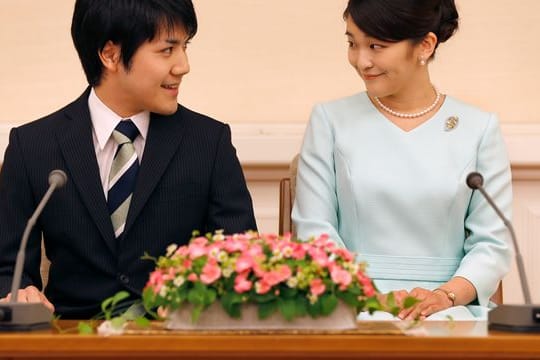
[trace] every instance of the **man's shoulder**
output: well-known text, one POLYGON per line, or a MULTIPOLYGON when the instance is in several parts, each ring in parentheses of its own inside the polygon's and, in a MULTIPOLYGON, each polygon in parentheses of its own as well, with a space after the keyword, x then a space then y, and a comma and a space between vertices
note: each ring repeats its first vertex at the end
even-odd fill
POLYGON ((195 111, 188 108, 182 105, 179 105, 178 110, 176 114, 174 114, 178 116, 190 126, 201 128, 214 129, 218 129, 222 130, 223 128, 229 126, 224 123, 209 116, 195 111))
POLYGON ((54 130, 58 126, 68 120, 67 113, 80 112, 84 111, 88 114, 88 106, 84 107, 86 103, 84 99, 88 97, 87 90, 80 97, 59 109, 58 109, 51 113, 42 117, 24 124, 17 127, 19 134, 40 134, 44 134, 54 130))

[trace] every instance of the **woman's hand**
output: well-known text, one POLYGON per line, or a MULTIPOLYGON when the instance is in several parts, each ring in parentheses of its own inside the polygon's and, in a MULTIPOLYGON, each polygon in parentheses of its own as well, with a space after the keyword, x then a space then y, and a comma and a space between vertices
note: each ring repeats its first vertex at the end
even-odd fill
POLYGON ((416 319, 423 320, 428 316, 434 313, 448 308, 454 305, 452 301, 451 301, 446 293, 440 290, 433 291, 422 288, 414 288, 408 295, 415 298, 420 301, 409 308, 402 310, 398 315, 399 318, 403 320, 412 320, 416 319))

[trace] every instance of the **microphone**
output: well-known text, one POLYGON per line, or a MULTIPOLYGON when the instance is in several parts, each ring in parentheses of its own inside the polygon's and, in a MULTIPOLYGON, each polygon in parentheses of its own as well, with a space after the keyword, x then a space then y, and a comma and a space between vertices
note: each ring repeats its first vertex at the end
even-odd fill
POLYGON ((52 170, 48 176, 49 187, 33 214, 28 221, 24 230, 19 250, 17 255, 11 290, 11 300, 6 304, 0 304, 0 330, 31 330, 49 327, 53 314, 43 303, 18 303, 18 291, 20 287, 25 260, 25 252, 30 233, 38 218, 51 196, 55 189, 63 187, 67 181, 67 176, 63 170, 52 170))
POLYGON ((540 331, 540 306, 535 306, 531 305, 531 298, 522 256, 517 241, 514 229, 511 222, 507 219, 483 187, 484 178, 479 172, 472 172, 466 177, 466 182, 469 188, 480 192, 499 217, 510 232, 512 242, 515 249, 515 257, 522 290, 524 298, 525 305, 507 305, 501 304, 488 313, 488 317, 489 329, 523 332, 533 332, 540 331))

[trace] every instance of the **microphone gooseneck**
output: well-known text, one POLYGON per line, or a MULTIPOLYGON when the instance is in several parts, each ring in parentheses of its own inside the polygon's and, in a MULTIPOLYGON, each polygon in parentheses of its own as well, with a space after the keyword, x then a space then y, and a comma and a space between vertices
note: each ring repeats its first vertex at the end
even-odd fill
POLYGON ((506 218, 502 212, 494 202, 490 195, 487 193, 483 187, 483 176, 477 172, 472 172, 467 177, 466 182, 469 187, 474 190, 478 190, 503 222, 510 232, 511 238, 515 251, 515 255, 518 272, 524 297, 524 301, 527 305, 531 304, 531 299, 525 270, 523 262, 512 223, 506 218))
POLYGON ((33 214, 29 219, 25 228, 23 234, 19 250, 17 255, 11 290, 11 303, 16 303, 18 299, 18 291, 20 287, 25 260, 25 253, 28 240, 30 233, 42 211, 56 188, 60 188, 64 186, 67 181, 67 176, 63 170, 54 170, 50 172, 48 179, 49 183, 49 187, 33 214))

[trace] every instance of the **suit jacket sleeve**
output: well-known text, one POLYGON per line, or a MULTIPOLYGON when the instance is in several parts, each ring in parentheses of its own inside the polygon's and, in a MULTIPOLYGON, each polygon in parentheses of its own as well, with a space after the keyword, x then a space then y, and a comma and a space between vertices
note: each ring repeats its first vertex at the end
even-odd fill
POLYGON ((211 197, 209 201, 209 206, 207 224, 207 231, 213 231, 219 229, 224 229, 226 233, 232 233, 243 232, 249 230, 257 230, 252 204, 252 200, 246 185, 245 179, 238 159, 236 155, 236 151, 232 144, 230 127, 225 125, 220 137, 214 164, 211 182, 211 197))
MULTIPOLYGON (((20 150, 19 139, 17 129, 12 129, 8 146, 6 150, 3 166, 0 175, 0 298, 10 292, 15 262, 20 243, 25 226, 41 196, 32 191, 30 183, 28 179, 25 160, 20 150)), ((41 240, 38 222, 31 233, 27 246, 26 255, 26 260, 21 283, 21 289, 32 284, 41 289, 41 279, 39 269, 41 249, 41 240)), ((43 179, 45 185, 48 179, 43 179)))

